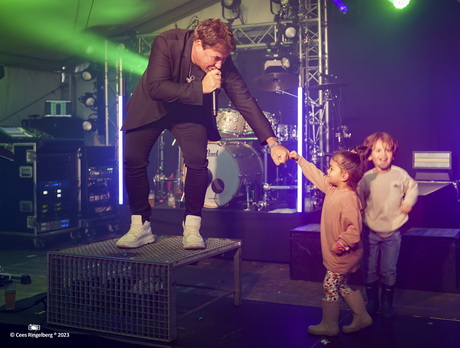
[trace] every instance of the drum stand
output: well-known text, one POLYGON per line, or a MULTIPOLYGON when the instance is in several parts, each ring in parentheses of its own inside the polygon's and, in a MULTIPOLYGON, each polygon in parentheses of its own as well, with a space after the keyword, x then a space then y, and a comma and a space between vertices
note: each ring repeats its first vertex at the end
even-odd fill
MULTIPOLYGON (((269 210, 269 206, 271 199, 269 196, 269 192, 276 190, 296 190, 298 186, 294 185, 273 185, 268 183, 268 149, 266 145, 262 150, 263 154, 264 174, 264 181, 262 186, 263 192, 262 200, 256 204, 259 210, 269 210)), ((279 176, 278 171, 278 167, 277 170, 276 181, 278 181, 279 176)))
MULTIPOLYGON (((168 201, 171 192, 174 197, 180 192, 181 184, 181 179, 183 174, 182 170, 182 166, 183 162, 181 149, 178 146, 178 168, 176 173, 176 177, 167 177, 164 173, 164 155, 165 147, 164 132, 162 132, 159 138, 158 145, 158 164, 156 173, 153 179, 154 184, 155 188, 155 200, 161 200, 168 201), (167 190, 165 186, 166 181, 167 182, 175 183, 175 187, 171 190, 167 190)), ((175 198, 175 202, 183 202, 184 193, 179 199, 175 198)), ((174 140, 172 144, 174 144, 176 140, 174 140)))

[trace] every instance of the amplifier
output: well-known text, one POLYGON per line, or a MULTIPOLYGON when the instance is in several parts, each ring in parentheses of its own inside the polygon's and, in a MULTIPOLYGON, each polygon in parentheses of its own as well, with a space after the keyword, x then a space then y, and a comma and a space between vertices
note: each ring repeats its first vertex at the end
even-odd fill
POLYGON ((460 264, 459 245, 460 229, 424 228, 412 228, 402 234, 402 243, 398 263, 396 287, 429 291, 446 292, 459 292, 460 264))

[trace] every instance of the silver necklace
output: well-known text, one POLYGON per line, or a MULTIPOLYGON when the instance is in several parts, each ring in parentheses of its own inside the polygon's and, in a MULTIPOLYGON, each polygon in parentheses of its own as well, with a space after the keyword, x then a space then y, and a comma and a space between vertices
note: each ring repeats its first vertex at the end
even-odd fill
POLYGON ((187 76, 186 79, 187 83, 191 83, 194 79, 195 81, 195 76, 193 75, 191 75, 192 65, 192 63, 190 63, 188 78, 187 76))

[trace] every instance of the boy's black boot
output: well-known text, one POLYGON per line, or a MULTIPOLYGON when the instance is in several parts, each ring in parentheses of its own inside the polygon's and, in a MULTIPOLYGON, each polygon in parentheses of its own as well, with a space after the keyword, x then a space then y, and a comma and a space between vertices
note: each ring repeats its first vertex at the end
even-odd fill
POLYGON ((381 310, 382 314, 385 319, 392 319, 395 315, 395 313, 393 308, 393 304, 394 286, 388 286, 382 283, 381 300, 381 310))
POLYGON ((379 300, 379 281, 374 281, 376 282, 368 283, 365 285, 367 297, 367 301, 366 308, 367 312, 372 316, 376 314, 379 309, 380 305, 379 300))

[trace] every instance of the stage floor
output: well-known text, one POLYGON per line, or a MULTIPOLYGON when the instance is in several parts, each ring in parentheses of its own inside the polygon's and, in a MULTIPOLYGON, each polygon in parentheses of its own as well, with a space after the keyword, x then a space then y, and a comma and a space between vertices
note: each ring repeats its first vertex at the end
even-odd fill
MULTIPOLYGON (((394 321, 385 321, 378 315, 373 326, 359 333, 347 335, 341 334, 335 338, 314 337, 307 334, 306 327, 319 321, 321 314, 319 306, 322 295, 322 283, 290 280, 289 264, 243 260, 243 303, 241 307, 235 307, 231 298, 211 305, 183 319, 178 322, 178 339, 172 343, 150 342, 150 346, 167 347, 215 348, 220 347, 316 347, 322 345, 334 347, 457 347, 460 337, 460 294, 430 292, 396 289, 395 296, 395 307, 398 315, 394 321)), ((46 255, 48 250, 60 250, 77 245, 60 236, 49 243, 47 249, 37 250, 29 243, 21 243, 17 240, 0 246, 0 264, 4 270, 17 275, 26 274, 31 276, 32 283, 27 285, 17 283, 17 312, 0 311, 0 338, 1 342, 38 347, 51 347, 64 344, 86 344, 90 339, 91 345, 108 344, 112 347, 143 346, 145 342, 130 341, 125 338, 105 337, 93 333, 85 334, 66 329, 57 331, 46 324, 46 255), (40 324, 43 333, 56 332, 70 332, 71 338, 45 339, 9 338, 10 332, 28 333, 28 324, 40 324)), ((183 283, 191 284, 199 280, 201 286, 218 287, 232 282, 232 260, 222 255, 184 267, 180 276, 183 283)), ((212 291, 203 295, 194 292, 193 288, 181 287, 177 295, 178 307, 193 306, 198 298, 204 296, 211 297, 215 295, 212 291)), ((341 325, 347 324, 351 319, 351 312, 342 304, 341 325)), ((99 240, 113 238, 113 235, 99 235, 99 240)), ((0 296, 0 307, 5 299, 0 296)))

